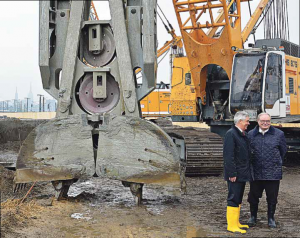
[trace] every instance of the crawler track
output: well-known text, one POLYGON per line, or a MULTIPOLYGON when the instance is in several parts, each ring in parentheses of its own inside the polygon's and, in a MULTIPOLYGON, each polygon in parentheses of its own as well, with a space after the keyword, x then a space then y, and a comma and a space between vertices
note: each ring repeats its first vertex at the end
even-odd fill
POLYGON ((186 176, 201 176, 220 175, 223 170, 223 143, 222 138, 218 135, 209 131, 208 129, 189 127, 184 128, 178 126, 174 126, 170 124, 162 122, 158 122, 157 124, 166 131, 169 135, 174 136, 182 137, 184 139, 186 147, 186 176))

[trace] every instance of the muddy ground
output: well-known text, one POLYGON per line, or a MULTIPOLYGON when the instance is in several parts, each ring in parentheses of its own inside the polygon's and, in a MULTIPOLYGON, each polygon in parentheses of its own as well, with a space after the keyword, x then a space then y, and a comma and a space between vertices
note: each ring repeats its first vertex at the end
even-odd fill
MULTIPOLYGON (((136 206, 129 189, 122 186, 121 182, 100 178, 92 178, 86 181, 79 181, 70 188, 68 201, 56 201, 54 197, 54 190, 51 183, 39 183, 34 186, 31 192, 25 200, 21 202, 32 184, 28 184, 25 189, 17 193, 12 192, 14 172, 3 168, 0 164, 1 192, 1 237, 11 238, 16 237, 20 238, 25 237, 31 238, 48 237, 112 237, 116 238, 127 237, 238 237, 300 237, 300 165, 293 163, 284 168, 284 178, 280 186, 279 202, 276 217, 278 228, 270 230, 267 225, 267 211, 265 197, 262 198, 258 216, 258 222, 257 227, 249 229, 245 235, 233 234, 226 231, 226 202, 227 188, 222 176, 216 177, 187 178, 187 193, 180 196, 167 195, 148 186, 144 186, 144 198, 143 203, 140 207, 136 206)), ((27 127, 20 124, 17 137, 13 141, 9 141, 5 136, 0 136, 0 159, 10 162, 15 161, 22 140, 21 131, 26 131, 27 127)), ((249 215, 249 206, 246 201, 249 188, 247 184, 241 216, 241 221, 245 223, 249 215)), ((5 133, 0 131, 0 135, 17 134, 12 131, 7 132, 7 127, 5 133)))
MULTIPOLYGON (((92 178, 87 181, 80 181, 71 186, 69 193, 70 199, 63 201, 54 201, 54 189, 50 183, 40 183, 35 185, 27 199, 20 205, 20 200, 29 189, 30 185, 24 190, 16 194, 12 193, 12 185, 14 172, 1 168, 1 226, 1 235, 6 238, 17 237, 28 237, 32 238, 43 237, 112 237, 116 238, 127 237, 238 237, 242 236, 226 232, 226 185, 221 176, 217 177, 187 178, 187 194, 183 194, 182 197, 166 195, 146 186, 144 188, 144 200, 142 206, 137 207, 128 188, 123 187, 119 181, 114 181, 103 178, 92 178)), ((300 237, 300 188, 299 184, 300 178, 300 166, 284 167, 284 178, 281 184, 278 208, 276 212, 276 217, 279 227, 275 229, 269 229, 267 225, 267 213, 265 197, 262 198, 259 210, 257 227, 249 229, 243 237, 300 237)), ((246 201, 246 195, 250 187, 247 185, 240 221, 245 222, 249 215, 249 206, 246 201)))

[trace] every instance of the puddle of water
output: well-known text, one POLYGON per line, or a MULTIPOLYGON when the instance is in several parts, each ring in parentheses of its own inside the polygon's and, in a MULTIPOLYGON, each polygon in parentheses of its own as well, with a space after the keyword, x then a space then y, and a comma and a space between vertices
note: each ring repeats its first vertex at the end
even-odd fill
POLYGON ((70 189, 68 193, 69 196, 71 197, 75 197, 82 193, 82 192, 86 191, 93 192, 95 187, 94 186, 93 182, 91 181, 84 181, 86 182, 82 182, 76 183, 70 187, 70 189))
POLYGON ((16 162, 17 160, 18 153, 10 151, 2 151, 0 155, 0 161, 7 162, 7 161, 12 162, 16 162))
POLYGON ((164 215, 161 213, 165 210, 164 207, 158 206, 146 206, 146 210, 153 215, 164 215))
MULTIPOLYGON (((120 209, 128 208, 131 209, 136 208, 133 195, 131 193, 129 188, 123 186, 120 181, 112 180, 105 178, 93 178, 87 181, 77 182, 71 186, 68 195, 71 197, 75 197, 79 199, 84 202, 88 202, 89 206, 94 207, 101 209, 103 205, 120 209)), ((178 196, 172 196, 164 194, 161 189, 145 185, 143 191, 143 201, 142 205, 147 211, 153 215, 162 215, 165 210, 173 207, 181 203, 178 196)))
POLYGON ((93 219, 90 217, 85 217, 84 214, 80 213, 73 213, 72 215, 71 213, 71 218, 76 219, 81 219, 88 220, 86 221, 93 219))

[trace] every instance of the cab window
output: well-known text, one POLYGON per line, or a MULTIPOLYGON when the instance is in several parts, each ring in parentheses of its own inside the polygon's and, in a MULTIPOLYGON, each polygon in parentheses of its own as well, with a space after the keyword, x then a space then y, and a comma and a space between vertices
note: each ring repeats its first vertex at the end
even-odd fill
POLYGON ((282 90, 283 85, 282 84, 282 56, 274 53, 270 53, 268 57, 268 61, 266 71, 265 92, 265 108, 269 109, 273 108, 274 105, 276 101, 280 99, 282 96, 283 91, 282 90))

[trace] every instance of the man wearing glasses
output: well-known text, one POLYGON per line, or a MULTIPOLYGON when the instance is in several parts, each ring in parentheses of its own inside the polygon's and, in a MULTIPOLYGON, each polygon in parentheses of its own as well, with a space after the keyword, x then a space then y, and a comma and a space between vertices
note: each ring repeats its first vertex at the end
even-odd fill
POLYGON ((263 192, 265 189, 268 206, 268 224, 270 228, 275 228, 276 224, 274 219, 274 215, 276 208, 278 194, 280 181, 282 178, 282 162, 287 150, 285 137, 283 132, 280 130, 271 126, 271 118, 269 114, 265 113, 258 114, 258 126, 249 132, 250 146, 251 146, 254 181, 250 183, 250 191, 248 195, 248 201, 250 204, 250 208, 251 216, 247 224, 251 227, 256 226, 257 215, 259 200, 262 196, 263 192))

